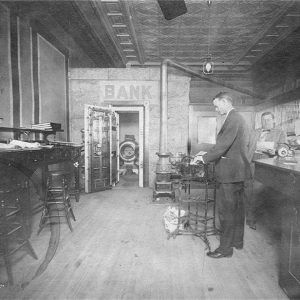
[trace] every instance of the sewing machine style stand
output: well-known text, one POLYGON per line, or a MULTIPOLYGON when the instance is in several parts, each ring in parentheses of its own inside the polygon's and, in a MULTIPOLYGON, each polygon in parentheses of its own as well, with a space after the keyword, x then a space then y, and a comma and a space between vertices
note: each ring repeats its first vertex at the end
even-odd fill
POLYGON ((216 182, 214 176, 214 164, 210 164, 193 166, 184 164, 189 167, 184 169, 180 165, 181 172, 180 177, 176 179, 177 183, 173 185, 177 188, 178 200, 178 221, 176 230, 168 234, 168 239, 172 237, 174 238, 178 235, 192 235, 201 238, 209 251, 211 250, 210 243, 208 239, 208 235, 213 235, 217 233, 215 225, 215 214, 216 192, 216 182), (192 196, 190 186, 194 183, 197 184, 197 189, 193 190, 193 195, 192 196), (190 173, 186 173, 185 170, 193 171, 190 173), (182 214, 182 210, 184 210, 185 214, 182 214))

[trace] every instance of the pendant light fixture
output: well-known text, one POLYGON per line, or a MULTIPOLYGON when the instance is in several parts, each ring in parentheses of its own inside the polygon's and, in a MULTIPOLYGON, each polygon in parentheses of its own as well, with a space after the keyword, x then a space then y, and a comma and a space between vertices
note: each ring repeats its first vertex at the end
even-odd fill
POLYGON ((210 28, 211 10, 212 0, 207 0, 207 4, 209 11, 209 21, 208 38, 208 44, 207 55, 203 63, 203 73, 207 75, 212 74, 213 72, 214 65, 212 60, 212 56, 210 53, 210 28))

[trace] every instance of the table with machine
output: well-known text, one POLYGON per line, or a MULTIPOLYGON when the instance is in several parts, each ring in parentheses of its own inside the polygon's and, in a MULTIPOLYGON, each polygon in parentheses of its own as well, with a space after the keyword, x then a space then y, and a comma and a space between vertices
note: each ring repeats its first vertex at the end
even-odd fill
POLYGON ((174 238, 178 235, 191 235, 196 236, 203 240, 208 250, 211 251, 208 236, 217 234, 215 223, 216 184, 215 175, 215 169, 214 164, 191 163, 194 159, 194 157, 184 154, 177 156, 171 156, 169 160, 172 166, 173 173, 169 176, 172 183, 172 191, 174 195, 174 202, 178 210, 177 228, 173 232, 169 232, 168 238, 172 237, 174 238), (195 185, 196 189, 191 194, 191 184, 195 185), (183 189, 185 193, 181 193, 183 189))

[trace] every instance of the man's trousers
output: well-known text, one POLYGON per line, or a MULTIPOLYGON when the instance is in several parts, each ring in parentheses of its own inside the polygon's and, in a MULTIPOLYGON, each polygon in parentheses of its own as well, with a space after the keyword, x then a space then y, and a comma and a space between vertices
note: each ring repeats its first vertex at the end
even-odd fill
POLYGON ((219 218, 220 226, 220 245, 218 249, 219 253, 228 254, 232 253, 232 247, 243 247, 244 227, 245 214, 244 207, 244 182, 237 182, 233 183, 221 183, 219 188, 218 207, 219 218))

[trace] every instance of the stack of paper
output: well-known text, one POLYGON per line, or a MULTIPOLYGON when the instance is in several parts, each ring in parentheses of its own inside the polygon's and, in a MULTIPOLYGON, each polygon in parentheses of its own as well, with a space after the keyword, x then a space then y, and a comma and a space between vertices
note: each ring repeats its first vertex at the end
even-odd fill
POLYGON ((36 129, 48 131, 56 131, 61 130, 61 125, 60 123, 46 122, 44 123, 32 124, 32 129, 36 129))

